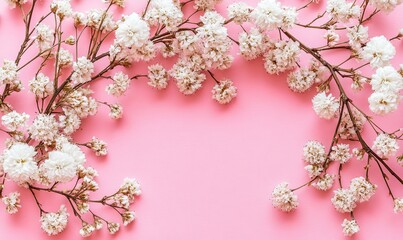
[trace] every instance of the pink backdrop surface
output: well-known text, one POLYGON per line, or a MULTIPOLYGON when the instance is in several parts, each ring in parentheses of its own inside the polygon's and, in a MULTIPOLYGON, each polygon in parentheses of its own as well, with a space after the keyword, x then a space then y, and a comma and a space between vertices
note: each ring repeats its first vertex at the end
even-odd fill
MULTIPOLYGON (((75 138, 85 141, 94 135, 107 141, 110 154, 104 158, 97 158, 89 153, 88 164, 98 169, 101 192, 107 194, 117 188, 126 176, 138 178, 142 186, 143 193, 134 206, 138 220, 131 226, 123 229, 113 237, 104 231, 96 233, 91 239, 183 240, 308 239, 343 239, 340 223, 346 216, 336 212, 330 202, 332 192, 320 192, 309 187, 298 191, 300 206, 294 213, 286 214, 278 211, 271 206, 269 195, 275 185, 285 180, 294 187, 308 180, 301 157, 303 146, 307 140, 316 139, 328 146, 337 120, 326 121, 317 118, 311 107, 311 99, 315 92, 311 91, 305 94, 295 94, 288 90, 284 75, 272 76, 265 73, 261 60, 249 62, 237 57, 232 68, 223 72, 217 72, 218 78, 228 77, 234 81, 240 91, 235 101, 225 107, 211 100, 212 79, 208 79, 201 90, 191 97, 181 95, 172 81, 167 90, 160 92, 151 88, 143 81, 134 82, 126 96, 118 100, 125 109, 124 118, 118 121, 107 118, 107 109, 101 108, 100 113, 84 122, 83 129, 75 138)), ((353 239, 400 239, 403 234, 403 214, 397 215, 392 212, 393 205, 377 170, 370 173, 380 188, 370 202, 360 204, 355 214, 362 231, 353 239)), ((0 208, 1 239, 48 239, 47 235, 41 231, 38 212, 30 194, 22 189, 22 208, 18 214, 10 216, 0 208)), ((0 58, 14 59, 22 38, 23 28, 17 9, 10 11, 2 0, 0 6, 0 58)), ((402 6, 390 15, 381 14, 375 18, 376 22, 369 31, 372 36, 381 33, 389 37, 394 36, 401 26, 402 6)), ((387 117, 377 118, 388 131, 401 126, 403 113, 401 109, 387 117)), ((364 174, 364 163, 353 160, 346 168, 345 185, 351 178, 364 174)), ((81 225, 72 218, 66 231, 54 239, 79 239, 78 231, 81 225)), ((67 204, 64 199, 42 194, 38 197, 46 204, 48 210, 55 211, 61 203, 67 204)), ((27 94, 24 100, 12 98, 18 111, 28 111, 34 96, 25 92, 18 95, 27 94)), ((307 34, 303 31, 292 31, 312 45, 321 41, 321 34, 307 34)), ((100 6, 99 1, 73 1, 75 8, 83 9, 100 6)), ((317 10, 324 7, 323 2, 301 14, 300 19, 314 16, 317 10)), ((367 112, 367 91, 354 97, 367 112)), ((127 4, 126 13, 144 6, 145 2, 127 4)), ((398 183, 391 181, 397 196, 403 197, 403 193, 398 183)), ((284 3, 300 6, 306 2, 295 0, 284 3)), ((370 142, 375 138, 368 128, 365 135, 370 142)), ((223 11, 231 1, 221 2, 218 9, 223 11)), ((131 68, 128 72, 144 71, 144 66, 131 68)), ((401 56, 393 61, 395 68, 403 61, 401 56)), ((394 42, 399 55, 402 49, 402 43, 394 42)), ((32 77, 28 68, 23 75, 28 80, 32 77)), ((398 173, 403 174, 403 169, 391 163, 398 173)), ((45 12, 47 1, 43 1, 40 8, 45 12)), ((102 91, 105 85, 97 84, 96 88, 102 91)), ((236 36, 238 29, 231 29, 232 35, 236 36)), ((255 6, 255 0, 249 3, 255 6)), ((99 98, 107 98, 101 94, 99 98)), ((13 190, 12 186, 6 192, 13 190)))

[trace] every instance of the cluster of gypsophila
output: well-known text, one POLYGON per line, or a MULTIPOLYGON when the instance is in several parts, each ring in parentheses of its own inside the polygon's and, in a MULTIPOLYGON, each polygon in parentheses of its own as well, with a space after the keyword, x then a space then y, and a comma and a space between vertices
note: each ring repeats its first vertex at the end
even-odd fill
MULTIPOLYGON (((392 10, 401 2, 376 0, 348 2, 341 0, 331 0, 326 3, 326 9, 315 18, 307 23, 299 22, 297 14, 316 2, 312 0, 299 8, 284 6, 276 0, 262 0, 254 7, 242 2, 237 2, 228 6, 227 13, 220 14, 214 9, 219 0, 191 0, 187 1, 159 0, 148 0, 142 13, 130 12, 119 17, 112 12, 115 7, 124 8, 125 0, 104 0, 106 8, 77 12, 71 6, 69 0, 54 0, 50 5, 50 12, 42 17, 36 24, 31 23, 31 17, 37 0, 7 0, 11 7, 30 7, 28 14, 24 16, 27 27, 25 39, 15 61, 5 61, 0 76, 5 88, 2 98, 2 109, 7 113, 12 112, 11 106, 4 101, 7 96, 22 89, 23 85, 18 78, 18 72, 35 60, 41 61, 41 65, 29 85, 29 90, 35 94, 39 114, 28 128, 25 135, 21 130, 7 131, 14 140, 9 142, 6 152, 10 152, 16 146, 28 149, 35 143, 35 148, 28 151, 30 159, 30 172, 22 178, 14 177, 17 182, 30 188, 34 192, 44 189, 53 192, 66 194, 76 214, 81 203, 75 191, 58 191, 59 181, 69 181, 73 171, 79 176, 82 162, 71 156, 70 150, 65 150, 64 144, 77 149, 69 136, 79 128, 82 119, 95 114, 100 103, 110 109, 110 116, 115 119, 122 118, 123 110, 122 105, 96 100, 89 86, 93 81, 107 81, 106 93, 116 97, 126 94, 132 80, 146 79, 148 85, 158 90, 166 89, 171 78, 181 93, 188 95, 196 93, 208 79, 213 81, 212 98, 222 104, 228 104, 237 94, 237 89, 231 80, 225 78, 218 80, 214 72, 230 68, 234 59, 231 53, 232 46, 237 44, 239 54, 247 60, 264 59, 264 67, 269 74, 289 74, 286 81, 293 92, 303 93, 316 86, 318 93, 312 100, 314 110, 320 118, 338 119, 333 139, 328 151, 320 142, 310 141, 304 148, 304 159, 310 180, 307 184, 322 190, 332 189, 336 174, 328 173, 329 165, 339 164, 338 176, 340 187, 332 201, 338 210, 351 213, 351 220, 346 219, 342 225, 346 235, 351 235, 359 230, 352 211, 357 203, 368 200, 377 187, 369 179, 369 170, 374 164, 380 170, 394 202, 396 213, 403 210, 403 200, 394 196, 388 182, 386 171, 403 184, 403 180, 385 160, 398 153, 397 141, 402 139, 402 130, 386 133, 363 111, 355 105, 344 89, 345 82, 351 82, 351 88, 360 92, 369 82, 374 92, 369 98, 370 110, 376 114, 384 114, 397 110, 401 95, 403 70, 392 67, 389 62, 397 52, 390 41, 401 39, 403 31, 389 39, 383 36, 369 38, 367 23, 379 12, 392 10), (341 173, 342 167, 352 158, 362 159, 367 156, 366 178, 358 177, 352 180, 349 188, 342 188, 341 173), (325 45, 311 48, 288 31, 293 28, 300 28, 313 31, 322 31, 325 45), (48 176, 54 159, 74 159, 74 163, 69 163, 69 174, 48 176), (321 54, 333 50, 345 51, 348 56, 346 60, 336 65, 329 63, 321 54), (364 139, 361 132, 365 124, 370 125, 378 135, 372 148, 364 139), (125 69, 138 62, 150 62, 147 71, 130 76, 125 69), (37 57, 21 64, 20 60, 28 48, 35 45, 39 48, 37 57), (159 57, 171 59, 176 62, 169 68, 150 61, 159 57), (54 77, 46 76, 42 70, 49 60, 53 61, 54 77), (72 36, 65 36, 62 30, 68 25, 66 19, 70 19, 76 34, 72 36), (242 30, 238 37, 229 36, 227 28, 231 24, 242 30), (360 71, 368 65, 377 69, 372 76, 367 76, 360 71), (91 35, 89 43, 83 44, 82 34, 88 31, 91 35), (51 188, 33 187, 32 183, 51 184, 51 188), (53 14, 55 20, 52 27, 44 22, 53 14), (359 61, 357 67, 344 67, 354 59, 359 61), (330 86, 336 86, 338 92, 330 93, 330 86), (350 150, 351 144, 359 142, 359 146, 350 150), (302 64, 307 57, 310 63, 302 64)), ((285 211, 292 211, 298 204, 294 189, 289 188, 286 182, 276 187, 272 196, 274 206, 285 211)), ((127 206, 139 192, 137 184, 132 182, 131 191, 119 191, 114 195, 102 199, 101 203, 112 207, 127 206)), ((93 149, 100 155, 106 154, 102 143, 95 139, 79 146, 93 149)), ((94 217, 93 225, 83 221, 82 235, 88 235, 100 226, 98 217, 94 217)), ((10 194, 4 200, 11 212, 19 207, 18 194, 10 194)), ((16 120, 3 120, 12 128, 18 122, 26 122, 27 115, 14 112, 16 120)), ((48 215, 40 214, 65 221, 67 213, 63 206, 58 212, 48 215)), ((118 225, 108 223, 108 230, 113 233, 118 229, 118 225)), ((396 157, 402 165, 403 157, 396 157)))
POLYGON ((372 117, 356 105, 345 89, 350 86, 353 91, 360 91, 368 85, 373 91, 368 100, 369 108, 373 114, 384 115, 396 111, 402 97, 401 92, 403 88, 403 64, 396 68, 391 65, 391 61, 396 54, 396 50, 391 41, 403 38, 403 29, 398 30, 397 34, 388 38, 384 36, 369 37, 367 23, 378 13, 391 11, 402 1, 380 1, 376 0, 347 2, 343 0, 329 0, 326 4, 326 9, 315 18, 307 23, 297 22, 295 11, 300 11, 312 4, 312 1, 293 12, 288 8, 283 8, 276 1, 261 1, 256 8, 250 11, 249 19, 255 22, 258 28, 252 28, 249 33, 242 33, 239 40, 242 55, 249 59, 262 55, 265 60, 265 67, 268 73, 279 73, 289 70, 287 81, 289 88, 295 92, 302 93, 316 85, 317 95, 312 98, 313 111, 321 118, 337 122, 329 148, 317 141, 308 141, 303 148, 302 160, 306 163, 305 169, 310 180, 297 188, 291 188, 286 181, 275 187, 270 197, 274 207, 286 212, 292 211, 298 207, 298 198, 295 192, 305 186, 311 186, 322 191, 330 191, 337 182, 338 187, 330 201, 338 212, 349 214, 349 218, 345 218, 341 225, 345 236, 351 236, 358 232, 360 228, 354 216, 354 210, 359 203, 369 201, 378 188, 370 174, 370 169, 378 170, 393 202, 395 213, 403 212, 403 196, 395 196, 389 181, 396 181, 403 185, 403 181, 396 168, 403 165, 403 155, 398 155, 399 141, 403 140, 403 128, 388 133, 375 122, 372 117), (291 21, 295 26, 322 32, 324 40, 323 46, 311 47, 289 32, 291 21), (353 159, 366 161, 362 174, 351 180, 349 186, 343 185, 342 171, 353 159), (347 57, 337 64, 330 64, 322 53, 331 51, 337 52, 347 57), (369 125, 377 135, 372 144, 361 134, 365 125, 369 125), (269 29, 275 27, 279 33, 279 40, 269 39, 262 31, 261 26, 269 29), (303 54, 311 58, 307 67, 300 63, 303 54), (336 165, 336 172, 332 172, 330 165, 336 165), (395 158, 396 164, 386 160, 395 158), (331 93, 331 85, 337 89, 331 93), (275 21, 277 14, 279 23, 275 21), (372 75, 365 74, 372 71, 372 75))

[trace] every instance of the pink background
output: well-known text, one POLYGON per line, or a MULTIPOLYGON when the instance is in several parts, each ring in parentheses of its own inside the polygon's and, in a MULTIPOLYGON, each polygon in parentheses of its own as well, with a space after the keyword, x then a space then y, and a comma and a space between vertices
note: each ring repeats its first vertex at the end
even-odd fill
MULTIPOLYGON (((275 185, 285 180, 296 186, 308 180, 301 157, 301 150, 306 141, 316 139, 328 146, 336 122, 318 119, 311 108, 311 99, 315 92, 311 91, 305 94, 296 94, 289 91, 284 76, 270 76, 265 73, 261 60, 247 62, 238 57, 231 70, 215 73, 220 78, 227 77, 233 80, 239 89, 239 96, 228 106, 220 105, 211 100, 212 79, 208 79, 202 89, 193 96, 187 97, 180 94, 172 81, 166 91, 159 92, 151 88, 142 80, 134 83, 126 96, 118 100, 125 109, 125 117, 117 122, 107 118, 107 109, 101 107, 100 114, 86 121, 77 137, 84 142, 94 135, 108 141, 110 154, 105 158, 98 159, 90 153, 88 163, 98 169, 101 192, 107 194, 115 190, 126 176, 138 178, 142 186, 143 194, 134 206, 137 213, 137 221, 131 226, 122 230, 116 235, 116 239, 160 240, 191 240, 335 239, 343 238, 340 225, 345 216, 336 212, 330 202, 331 192, 319 192, 311 188, 305 188, 299 191, 300 207, 292 214, 281 213, 271 206, 269 195, 275 185)), ((361 204, 355 214, 362 230, 354 239, 397 239, 403 235, 402 225, 403 215, 395 215, 392 210, 393 205, 375 165, 370 175, 379 186, 379 190, 370 202, 361 204)), ((38 213, 31 195, 22 189, 22 208, 18 214, 11 216, 0 209, 1 239, 47 239, 46 233, 41 232, 38 213)), ((17 10, 9 10, 2 0, 0 6, 0 20, 1 58, 14 59, 22 38, 22 24, 17 10)), ((403 8, 399 7, 396 11, 388 16, 383 14, 375 18, 377 22, 370 31, 371 36, 383 32, 388 37, 394 36, 401 26, 397 23, 403 8)), ((399 111, 389 116, 377 119, 388 130, 393 130, 400 126, 403 112, 401 106, 399 111)), ((348 164, 344 183, 348 184, 350 178, 364 174, 363 163, 355 160, 348 164)), ((78 231, 81 225, 71 217, 68 229, 56 239, 79 239, 78 231)), ((55 211, 61 203, 66 204, 65 200, 42 193, 40 199, 48 210, 55 211)), ((322 40, 320 34, 306 34, 301 31, 293 32, 306 38, 312 46, 322 40)), ((72 1, 81 9, 101 5, 92 1, 72 1)), ((18 111, 29 111, 25 102, 14 97, 13 100, 18 111)), ((367 92, 357 95, 359 104, 367 111, 367 92)), ((391 181, 396 196, 403 197, 402 187, 396 182, 391 181)), ((110 239, 110 235, 104 230, 94 235, 91 239, 110 239)), ((313 7, 299 17, 314 16, 319 7, 313 7)), ((144 73, 144 66, 131 68, 131 73, 144 73)), ((136 9, 143 7, 143 3, 128 3, 127 12, 137 4, 136 9)), ((390 165, 402 176, 403 170, 395 162, 390 165)), ((302 6, 305 2, 295 0, 286 2, 290 5, 302 6)), ((220 4, 219 10, 224 10, 231 1, 227 0, 220 4)), ((26 69, 23 75, 26 81, 33 77, 26 69)), ((370 143, 374 137, 367 128, 366 136, 370 143)), ((401 56, 393 61, 395 68, 403 60, 401 56)), ((401 42, 394 42, 398 53, 402 50, 401 42)), ((25 98, 33 106, 33 95, 25 98)), ((101 91, 106 84, 99 84, 95 87, 101 91)), ((42 1, 40 9, 46 9, 46 1, 42 1)), ((240 31, 232 29, 232 37, 240 31)), ((13 191, 14 187, 8 187, 5 192, 13 191)), ((101 94, 101 99, 108 98, 101 94)))

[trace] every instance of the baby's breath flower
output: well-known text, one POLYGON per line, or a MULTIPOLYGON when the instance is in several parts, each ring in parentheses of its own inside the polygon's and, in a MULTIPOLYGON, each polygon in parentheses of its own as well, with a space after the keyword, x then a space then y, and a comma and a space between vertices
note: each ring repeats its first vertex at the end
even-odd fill
POLYGON ((295 209, 298 205, 298 199, 296 194, 288 188, 288 183, 284 182, 276 186, 273 191, 271 197, 273 206, 285 212, 289 212, 295 209))
POLYGON ((52 213, 53 212, 47 213, 43 213, 41 217, 41 226, 42 230, 46 232, 49 236, 54 235, 56 235, 63 231, 66 227, 68 222, 68 218, 69 214, 68 215, 67 210, 64 205, 62 205, 59 210, 58 212, 52 213))
POLYGON ((20 193, 18 192, 13 192, 3 197, 2 200, 6 207, 6 211, 10 214, 14 214, 18 212, 19 208, 21 208, 20 201, 20 193))
POLYGON ((226 104, 230 102, 237 94, 237 89, 233 84, 233 82, 227 79, 225 79, 216 84, 213 88, 212 93, 212 98, 221 104, 226 104))
POLYGON ((345 236, 351 236, 357 233, 360 229, 356 221, 357 220, 351 219, 353 220, 344 219, 342 225, 343 232, 345 236))

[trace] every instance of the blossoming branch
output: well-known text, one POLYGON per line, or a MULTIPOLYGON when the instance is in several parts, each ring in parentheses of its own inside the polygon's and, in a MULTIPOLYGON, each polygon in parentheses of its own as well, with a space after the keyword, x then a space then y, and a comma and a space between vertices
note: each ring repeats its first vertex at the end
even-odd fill
POLYGON ((303 157, 310 180, 302 186, 292 189, 285 183, 278 185, 271 194, 274 207, 288 212, 296 208, 298 203, 295 191, 305 186, 312 186, 323 191, 331 189, 337 177, 339 189, 335 191, 332 203, 339 212, 351 214, 342 224, 343 232, 350 236, 360 230, 352 212, 358 203, 369 200, 378 187, 371 180, 369 171, 374 168, 381 172, 393 203, 395 212, 403 212, 403 199, 395 195, 389 184, 392 179, 403 184, 400 174, 387 158, 394 158, 403 166, 403 156, 396 156, 403 134, 402 129, 387 133, 371 116, 355 104, 354 97, 347 94, 347 87, 359 92, 369 84, 374 93, 368 98, 369 107, 373 114, 383 115, 397 110, 401 97, 400 93, 403 87, 403 67, 396 69, 389 62, 397 54, 392 42, 402 39, 403 31, 397 31, 395 36, 369 36, 367 24, 377 14, 391 11, 401 2, 377 0, 361 1, 330 0, 326 2, 326 9, 309 21, 297 18, 300 12, 316 3, 312 0, 297 8, 284 6, 276 0, 261 0, 255 8, 243 2, 236 2, 228 6, 227 13, 221 14, 214 10, 220 0, 148 0, 142 12, 119 16, 113 11, 126 5, 124 0, 104 0, 104 9, 92 9, 82 12, 74 10, 69 0, 54 0, 49 3, 49 11, 36 22, 32 20, 37 8, 38 0, 6 0, 12 8, 20 8, 25 27, 25 35, 15 60, 5 60, 0 70, 0 81, 4 87, 0 103, 2 113, 2 131, 9 136, 1 161, 2 178, 1 197, 9 213, 16 213, 20 207, 19 192, 6 193, 8 184, 14 183, 30 191, 39 210, 42 230, 52 236, 65 230, 69 216, 68 207, 82 224, 80 235, 88 236, 105 225, 111 234, 118 231, 120 225, 92 211, 91 204, 99 204, 116 210, 125 226, 134 220, 134 212, 128 209, 140 192, 138 181, 127 178, 117 191, 100 199, 92 199, 90 193, 98 190, 95 169, 85 166, 87 158, 81 148, 91 149, 99 156, 107 155, 106 143, 95 137, 85 143, 77 143, 72 135, 80 128, 82 120, 96 114, 99 107, 109 107, 111 119, 120 119, 123 115, 123 106, 96 98, 90 85, 97 81, 107 82, 106 93, 116 97, 126 94, 132 81, 146 79, 148 84, 159 91, 165 89, 172 78, 181 94, 190 95, 198 91, 206 80, 214 81, 211 98, 221 104, 229 104, 239 91, 230 79, 216 79, 215 72, 230 68, 234 59, 230 48, 237 45, 239 54, 248 61, 263 57, 265 70, 270 74, 288 73, 287 82, 292 92, 303 93, 316 86, 317 94, 312 100, 313 110, 320 118, 337 120, 329 149, 317 141, 308 141, 303 150, 303 157), (37 113, 29 123, 29 114, 16 111, 8 97, 21 91, 26 86, 33 95, 37 113), (351 180, 350 187, 342 186, 342 169, 352 157, 367 161, 363 174, 351 180), (62 205, 57 212, 50 212, 36 196, 39 191, 64 196, 69 205, 62 205), (323 46, 312 46, 291 33, 294 28, 324 32, 323 46), (171 58, 176 62, 168 70, 160 64, 149 64, 147 72, 127 73, 133 64, 161 58, 171 58), (331 51, 345 52, 346 59, 337 64, 330 63, 322 53, 331 51), (22 82, 19 77, 21 71, 32 64, 37 69, 28 83, 22 82), (370 127, 378 136, 372 145, 361 134, 364 127, 370 127), (234 26, 243 31, 237 36, 229 36, 227 26, 234 26), (330 173, 330 165, 338 165, 338 173, 330 173), (371 67, 372 75, 367 75, 359 71, 371 67), (310 63, 305 66, 301 63, 301 58, 310 58, 310 63), (31 58, 25 53, 35 48, 36 54, 31 58), (358 60, 359 65, 352 67, 352 60, 358 60), (44 69, 51 69, 52 75, 46 75, 44 69), (89 40, 84 38, 87 33, 91 36, 89 40), (358 142, 359 146, 351 149, 358 142))

